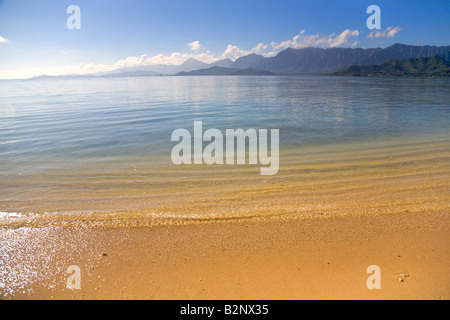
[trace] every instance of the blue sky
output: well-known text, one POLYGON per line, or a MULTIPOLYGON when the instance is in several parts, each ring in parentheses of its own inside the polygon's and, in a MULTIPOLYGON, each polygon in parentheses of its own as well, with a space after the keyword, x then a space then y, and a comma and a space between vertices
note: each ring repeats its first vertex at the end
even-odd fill
POLYGON ((297 0, 222 0, 69 0, 0 0, 0 78, 20 78, 43 74, 83 73, 113 70, 119 67, 158 64, 179 64, 191 57, 207 62, 223 58, 235 59, 246 54, 255 53, 271 56, 288 47, 300 48, 307 46, 330 47, 385 47, 398 42, 417 45, 450 45, 450 1, 362 0, 323 1, 297 0), (81 30, 69 30, 66 25, 68 5, 78 5, 81 11, 81 30), (366 20, 370 15, 366 13, 367 6, 377 4, 381 10, 381 30, 368 30, 366 20))

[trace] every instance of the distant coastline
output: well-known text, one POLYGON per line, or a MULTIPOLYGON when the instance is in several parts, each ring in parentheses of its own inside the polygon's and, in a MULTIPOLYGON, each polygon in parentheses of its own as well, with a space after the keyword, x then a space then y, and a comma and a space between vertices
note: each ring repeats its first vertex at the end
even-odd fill
POLYGON ((41 75, 30 79, 52 79, 128 77, 175 76, 224 75, 238 76, 243 75, 359 75, 431 76, 448 77, 448 65, 450 58, 450 46, 416 46, 401 44, 395 44, 385 48, 370 48, 366 49, 358 48, 309 48, 295 49, 289 48, 282 51, 274 57, 266 57, 256 54, 250 54, 233 61, 229 59, 224 59, 208 64, 191 58, 180 65, 153 65, 118 69, 108 72, 89 74, 76 74, 52 76, 48 75, 41 75), (430 61, 420 60, 430 58, 430 61), (382 69, 374 67, 379 65, 382 69))
POLYGON ((408 59, 391 59, 379 65, 359 66, 351 66, 343 70, 331 74, 331 75, 342 76, 394 76, 423 77, 450 77, 450 62, 437 55, 428 58, 408 59))

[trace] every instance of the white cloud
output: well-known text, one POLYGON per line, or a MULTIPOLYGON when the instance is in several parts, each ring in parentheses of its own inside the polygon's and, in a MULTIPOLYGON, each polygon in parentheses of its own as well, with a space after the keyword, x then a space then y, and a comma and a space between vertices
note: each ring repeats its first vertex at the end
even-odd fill
POLYGON ((327 42, 330 47, 334 47, 343 45, 346 46, 351 46, 347 40, 351 37, 355 37, 359 36, 359 32, 358 30, 354 30, 346 29, 346 30, 342 32, 342 33, 335 37, 333 36, 329 36, 328 41, 329 42, 327 42))
POLYGON ((299 49, 309 47, 323 47, 327 48, 341 46, 354 47, 358 42, 349 43, 349 38, 359 36, 359 31, 347 29, 342 32, 337 36, 334 32, 328 36, 324 36, 319 34, 311 35, 305 35, 306 30, 304 28, 298 35, 294 36, 292 40, 288 40, 277 43, 272 41, 271 46, 273 50, 269 55, 273 55, 280 51, 290 47, 290 48, 299 49))
POLYGON ((201 47, 201 43, 200 45, 199 41, 194 41, 190 43, 188 43, 188 45, 191 51, 196 51, 200 49, 201 47))
POLYGON ((259 43, 258 45, 250 50, 247 51, 240 48, 236 46, 229 44, 228 45, 226 49, 219 58, 219 59, 223 59, 228 58, 232 60, 235 60, 241 57, 251 54, 261 54, 266 50, 268 46, 262 43, 259 43))
POLYGON ((383 37, 388 38, 392 38, 399 32, 403 30, 399 27, 388 27, 385 31, 381 31, 379 30, 370 32, 367 38, 379 38, 383 37))
POLYGON ((0 43, 8 43, 9 41, 9 40, 1 36, 0 37, 0 43))

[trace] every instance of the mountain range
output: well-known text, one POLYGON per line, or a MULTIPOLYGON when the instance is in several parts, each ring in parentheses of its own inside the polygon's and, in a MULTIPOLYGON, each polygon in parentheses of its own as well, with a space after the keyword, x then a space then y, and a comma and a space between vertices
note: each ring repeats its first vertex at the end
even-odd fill
POLYGON ((265 70, 281 74, 325 74, 334 72, 350 66, 377 65, 391 59, 422 58, 438 55, 448 60, 450 57, 450 46, 444 46, 440 47, 432 46, 413 46, 400 44, 396 44, 383 49, 379 48, 371 48, 367 49, 357 48, 330 48, 326 49, 318 48, 313 48, 295 49, 289 48, 281 52, 277 56, 270 58, 264 58, 245 67, 250 68, 265 70))
POLYGON ((311 74, 329 74, 352 66, 377 65, 391 59, 410 59, 425 58, 437 55, 450 61, 450 46, 416 46, 400 44, 395 44, 385 48, 311 48, 313 47, 298 49, 289 48, 282 51, 273 57, 266 57, 256 54, 252 54, 239 58, 234 61, 227 59, 220 60, 210 64, 199 61, 192 58, 177 66, 160 65, 128 67, 94 75, 100 77, 112 77, 121 76, 126 77, 141 76, 174 75, 185 72, 208 69, 215 67, 237 69, 250 69, 270 72, 275 74, 286 75, 311 74))

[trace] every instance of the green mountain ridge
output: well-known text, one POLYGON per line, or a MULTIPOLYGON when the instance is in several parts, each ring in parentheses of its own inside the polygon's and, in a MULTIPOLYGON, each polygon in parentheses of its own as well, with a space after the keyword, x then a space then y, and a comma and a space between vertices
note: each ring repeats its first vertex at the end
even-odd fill
POLYGON ((257 60, 253 58, 253 63, 245 65, 246 68, 251 68, 270 71, 279 74, 327 74, 339 71, 350 66, 357 66, 378 65, 390 59, 406 59, 427 58, 435 55, 439 55, 445 59, 450 60, 450 46, 419 46, 400 44, 395 44, 385 48, 343 48, 339 47, 331 48, 320 48, 310 47, 298 49, 288 48, 282 51, 275 56, 270 58, 264 58, 257 60))
POLYGON ((405 59, 391 59, 379 65, 355 66, 351 66, 339 71, 332 73, 332 75, 343 76, 410 76, 433 77, 450 77, 450 62, 438 55, 427 58, 405 59))

